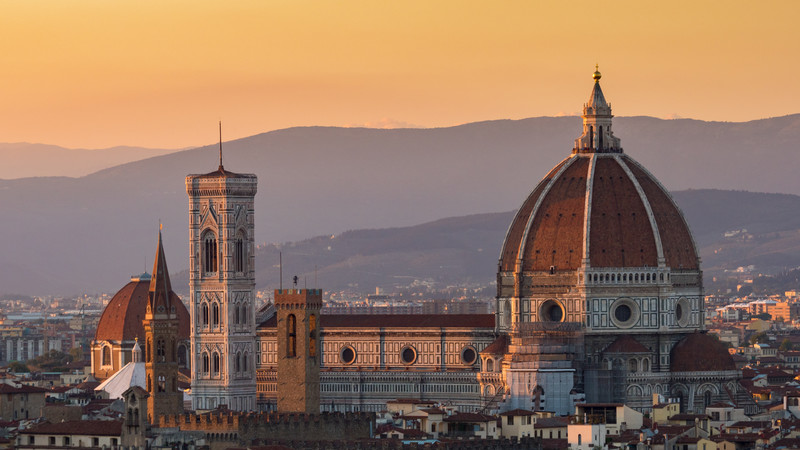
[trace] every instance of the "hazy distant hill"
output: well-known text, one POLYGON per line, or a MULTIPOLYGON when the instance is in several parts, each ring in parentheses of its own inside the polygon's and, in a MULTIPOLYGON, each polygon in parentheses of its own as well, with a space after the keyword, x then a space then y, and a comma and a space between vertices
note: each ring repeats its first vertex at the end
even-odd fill
POLYGON ((136 147, 119 147, 89 150, 83 149, 70 149, 52 145, 24 143, 0 143, 0 170, 0 179, 12 179, 30 177, 64 176, 75 177, 84 176, 103 169, 130 162, 175 152, 176 150, 142 148, 136 147))
MULTIPOLYGON (((410 227, 351 231, 334 236, 323 236, 277 246, 266 246, 257 252, 258 281, 260 286, 274 286, 278 284, 278 252, 283 252, 284 272, 284 285, 289 285, 292 275, 299 275, 302 284, 313 287, 315 275, 319 286, 334 290, 344 289, 355 283, 365 292, 377 286, 385 288, 407 285, 415 279, 430 279, 447 284, 474 282, 486 283, 494 279, 501 246, 507 229, 513 217, 512 211, 450 218, 410 227)), ((673 193, 694 231, 706 274, 710 279, 723 273, 724 269, 753 264, 773 272, 800 265, 800 197, 780 194, 763 194, 738 191, 704 190, 688 190, 673 193), (748 238, 724 238, 724 232, 747 229, 748 238)), ((179 285, 189 283, 185 271, 176 278, 179 285)))
MULTIPOLYGON (((565 117, 483 122, 449 128, 387 130, 319 127, 286 129, 225 143, 225 166, 227 170, 257 173, 260 188, 256 200, 256 231, 258 242, 287 242, 322 235, 342 237, 342 230, 409 226, 448 217, 515 209, 551 167, 567 155, 580 130, 580 118, 565 117)), ((127 282, 128 275, 151 269, 159 220, 164 223, 164 244, 171 269, 177 272, 186 267, 188 244, 186 238, 188 202, 184 185, 185 174, 213 171, 217 165, 216 145, 128 163, 78 178, 49 178, 0 180, 0 204, 5 215, 0 223, 3 245, 0 254, 0 292, 33 293, 59 293, 117 289, 127 282)), ((670 189, 715 188, 800 193, 800 156, 795 143, 800 141, 800 114, 744 123, 714 123, 689 120, 663 120, 644 117, 615 118, 615 129, 627 153, 644 164, 670 189)), ((771 210, 759 200, 748 207, 738 200, 717 206, 741 211, 699 221, 698 237, 740 227, 739 222, 768 223, 786 207, 771 210)), ((453 252, 450 261, 482 247, 480 269, 462 269, 467 277, 488 269, 491 279, 506 223, 501 224, 500 237, 485 230, 486 242, 453 252)), ((453 265, 443 256, 404 254, 395 266, 443 267, 453 265)), ((374 268, 377 261, 361 258, 340 262, 339 274, 359 264, 374 268)), ((699 201, 699 209, 714 211, 711 200, 699 201)), ((278 276, 276 268, 272 277, 259 273, 259 284, 278 276)), ((313 266, 301 267, 293 270, 313 273, 313 266)))

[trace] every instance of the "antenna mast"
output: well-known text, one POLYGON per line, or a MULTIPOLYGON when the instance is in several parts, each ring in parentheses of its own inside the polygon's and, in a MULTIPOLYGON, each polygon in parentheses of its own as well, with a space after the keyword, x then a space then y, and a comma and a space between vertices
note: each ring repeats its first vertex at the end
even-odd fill
POLYGON ((222 136, 221 125, 221 121, 219 121, 219 169, 223 169, 222 148, 222 136))

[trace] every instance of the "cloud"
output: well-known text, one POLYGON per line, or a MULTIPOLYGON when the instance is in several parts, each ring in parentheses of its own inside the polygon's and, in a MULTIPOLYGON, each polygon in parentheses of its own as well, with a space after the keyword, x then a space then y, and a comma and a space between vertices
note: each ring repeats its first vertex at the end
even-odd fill
POLYGON ((345 125, 345 127, 350 127, 354 128, 358 127, 383 129, 406 128, 427 128, 423 126, 390 118, 384 118, 374 121, 370 121, 363 123, 356 123, 345 125))

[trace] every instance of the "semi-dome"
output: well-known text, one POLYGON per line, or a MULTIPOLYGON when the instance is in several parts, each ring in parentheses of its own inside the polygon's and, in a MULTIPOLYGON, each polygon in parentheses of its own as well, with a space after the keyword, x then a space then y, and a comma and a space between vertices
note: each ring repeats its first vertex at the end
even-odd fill
POLYGON ((721 371, 731 370, 736 370, 735 362, 725 345, 717 339, 705 333, 697 332, 687 335, 673 347, 670 357, 670 371, 675 372, 721 371))
MULTIPOLYGON (((98 324, 95 337, 95 341, 132 341, 136 339, 144 341, 145 337, 144 327, 142 321, 145 317, 148 301, 151 278, 147 273, 135 277, 114 295, 104 310, 98 324)), ((176 307, 179 323, 179 339, 190 339, 190 319, 188 311, 177 295, 171 291, 170 295, 171 303, 176 307)))
POLYGON ((611 130, 611 109, 599 86, 599 72, 595 72, 595 83, 589 102, 584 107, 583 134, 575 142, 572 154, 550 171, 523 203, 509 228, 500 257, 500 272, 562 271, 581 268, 666 267, 674 269, 699 270, 698 255, 685 219, 668 192, 644 167, 623 152, 620 143, 611 130))

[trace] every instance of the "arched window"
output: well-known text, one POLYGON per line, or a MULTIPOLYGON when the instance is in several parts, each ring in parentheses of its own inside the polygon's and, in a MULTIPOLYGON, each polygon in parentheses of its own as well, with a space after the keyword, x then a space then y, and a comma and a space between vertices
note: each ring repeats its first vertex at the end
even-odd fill
POLYGON ((704 396, 704 406, 706 407, 710 406, 712 398, 712 394, 710 390, 708 390, 703 394, 704 396))
POLYGON ((242 366, 241 368, 243 372, 249 372, 248 359, 248 354, 249 353, 245 352, 243 354, 243 359, 242 366))
POLYGON ((147 362, 151 362, 151 360, 153 353, 152 344, 152 340, 148 338, 145 347, 145 361, 147 362))
POLYGON ((203 269, 205 273, 212 273, 217 272, 218 263, 217 258, 217 241, 216 236, 211 230, 205 233, 203 240, 203 269))
POLYGON ((245 262, 245 257, 243 233, 239 232, 234 240, 234 268, 235 272, 240 273, 244 272, 245 262))
POLYGON ((157 360, 160 362, 164 362, 166 359, 166 354, 165 343, 163 339, 159 339, 157 342, 157 350, 156 348, 157 356, 157 360))
POLYGON ((239 352, 237 352, 235 359, 235 372, 237 373, 241 371, 241 353, 239 352))
POLYGON ((203 373, 208 375, 210 366, 209 363, 209 354, 204 352, 202 356, 202 363, 203 373))
POLYGON ((241 316, 240 314, 241 319, 241 323, 247 325, 248 323, 248 313, 247 315, 248 307, 248 303, 244 302, 241 306, 241 316))
POLYGON ((208 326, 209 322, 209 313, 208 304, 203 302, 202 307, 202 325, 204 326, 208 326))
POLYGON ((646 358, 642 360, 642 371, 645 372, 649 372, 650 370, 650 362, 648 358, 646 358))
POLYGON ((215 326, 219 326, 220 324, 219 306, 217 303, 213 303, 212 306, 212 325, 215 326))
POLYGON ((102 351, 102 365, 105 366, 111 365, 111 350, 109 346, 103 346, 102 351))
POLYGON ((632 373, 634 373, 638 371, 638 360, 634 358, 631 358, 629 361, 629 371, 632 373))
POLYGON ((296 357, 296 318, 294 314, 289 314, 287 317, 287 357, 296 357))
POLYGON ((240 312, 239 307, 240 306, 236 305, 234 307, 234 322, 235 324, 239 324, 240 322, 240 312))
POLYGON ((316 318, 315 314, 311 314, 309 318, 309 357, 316 357, 316 339, 317 335, 316 318))
POLYGON ((489 372, 494 372, 494 360, 491 358, 487 358, 486 363, 486 371, 489 372))
POLYGON ((165 376, 161 375, 159 376, 158 377, 158 392, 165 392, 166 388, 166 381, 165 376))
POLYGON ((216 352, 213 353, 212 361, 213 365, 212 366, 213 375, 215 376, 219 376, 220 372, 220 355, 216 352))

